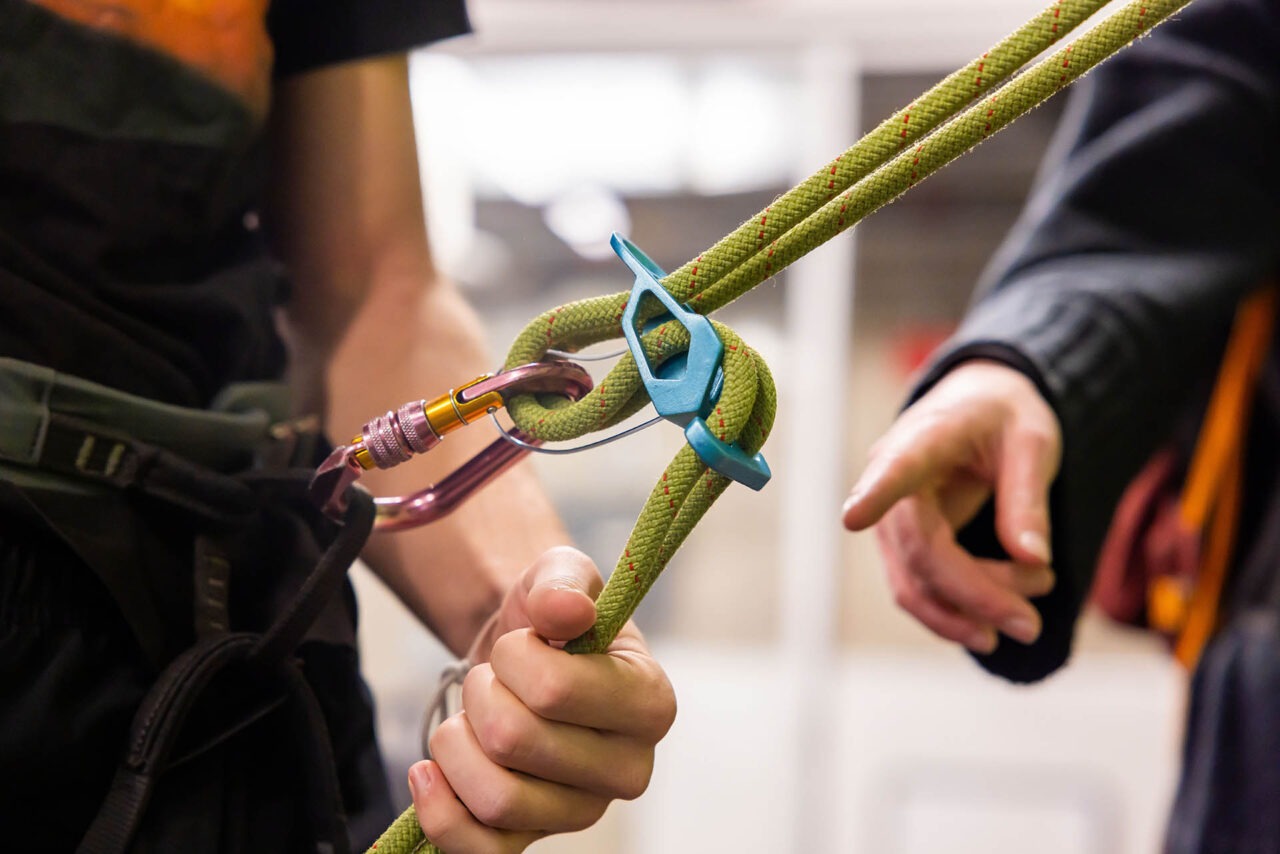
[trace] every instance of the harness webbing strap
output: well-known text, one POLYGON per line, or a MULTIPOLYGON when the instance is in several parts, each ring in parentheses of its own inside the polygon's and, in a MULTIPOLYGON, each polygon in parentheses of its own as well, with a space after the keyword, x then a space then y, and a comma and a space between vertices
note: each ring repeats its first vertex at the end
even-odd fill
MULTIPOLYGON (((104 803, 79 846, 77 854, 123 854, 130 849, 156 786, 164 771, 222 740, 218 733, 183 756, 173 756, 185 726, 217 675, 239 662, 259 669, 273 685, 281 686, 296 730, 309 742, 301 753, 311 761, 304 777, 318 798, 308 800, 314 829, 319 835, 317 849, 343 854, 349 850, 347 830, 342 814, 342 802, 324 718, 309 685, 290 656, 323 606, 332 597, 372 530, 375 512, 373 498, 357 487, 352 487, 342 527, 278 619, 263 633, 225 632, 204 637, 169 664, 149 690, 135 714, 127 752, 112 783, 104 803)), ((307 471, 259 476, 260 483, 306 494, 307 471)), ((272 710, 278 705, 270 692, 247 714, 246 721, 253 721, 263 709, 272 710)), ((227 732, 237 731, 238 721, 227 732)))
MULTIPOLYGON (((1056 0, 1032 20, 879 125, 848 150, 702 254, 663 279, 662 285, 677 299, 703 315, 728 304, 988 138, 1184 7, 1191 0, 1131 0, 1079 37, 1018 74, 1013 75, 1112 0, 1056 0)), ((730 481, 709 470, 687 445, 679 451, 646 502, 625 549, 597 603, 597 622, 591 630, 565 647, 570 653, 599 652, 607 648, 678 547, 730 481)), ((569 440, 620 422, 648 402, 634 359, 628 353, 593 391, 577 402, 521 396, 506 405, 518 429, 546 441, 569 440)), ((715 324, 725 343, 724 388, 711 426, 723 442, 738 442, 748 455, 760 449, 772 425, 777 405, 773 383, 764 361, 725 326, 715 324)), ((571 352, 597 342, 622 337, 621 322, 628 292, 563 305, 539 315, 517 336, 507 356, 506 368, 537 361, 551 348, 571 352)), ((439 851, 423 837, 411 807, 372 848, 379 854, 439 851)), ((675 322, 660 324, 640 340, 654 366, 687 348, 687 333, 675 322)))

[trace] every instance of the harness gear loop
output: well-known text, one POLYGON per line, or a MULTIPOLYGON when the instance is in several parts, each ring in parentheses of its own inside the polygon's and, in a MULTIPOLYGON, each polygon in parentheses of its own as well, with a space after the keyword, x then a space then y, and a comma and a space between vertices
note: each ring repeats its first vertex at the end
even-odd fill
MULTIPOLYGON (((1024 25, 877 126, 861 140, 705 252, 659 282, 676 302, 704 315, 731 302, 821 244, 892 201, 943 166, 988 138, 1187 5, 1189 0, 1056 0, 1024 25), (1016 73, 1108 4, 1119 8, 1084 34, 1016 73)), ((646 502, 620 559, 597 601, 597 624, 564 648, 571 653, 604 652, 692 528, 731 481, 708 466, 688 444, 677 453, 646 502)), ((659 364, 689 349, 691 333, 679 324, 666 323, 641 335, 604 380, 576 403, 550 408, 529 394, 507 400, 507 410, 518 428, 533 439, 562 442, 616 424, 649 402, 638 361, 659 364)), ((776 393, 766 364, 727 327, 711 321, 725 348, 723 391, 707 424, 723 443, 737 442, 745 454, 756 454, 771 429, 776 409, 776 393)), ((511 367, 541 360, 550 349, 569 353, 598 342, 627 335, 623 320, 630 295, 625 292, 562 305, 535 318, 515 339, 505 362, 511 367)), ((423 835, 412 807, 371 848, 379 854, 440 853, 423 835)))

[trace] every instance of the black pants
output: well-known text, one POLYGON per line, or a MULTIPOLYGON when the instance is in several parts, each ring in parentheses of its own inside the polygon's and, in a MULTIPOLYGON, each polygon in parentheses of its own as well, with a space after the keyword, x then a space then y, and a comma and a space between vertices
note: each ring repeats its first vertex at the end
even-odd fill
POLYGON ((1166 854, 1275 854, 1280 851, 1280 615, 1267 607, 1234 615, 1206 648, 1194 676, 1184 750, 1184 766, 1166 841, 1166 854))
MULTIPOLYGON (((134 714, 157 675, 104 583, 59 537, 32 518, 8 511, 0 515, 0 830, 6 851, 73 852, 99 809, 125 750, 134 714)), ((230 671, 220 676, 190 722, 201 750, 162 774, 134 850, 198 852, 315 851, 307 833, 306 744, 268 686, 251 674, 230 671), (207 733, 220 733, 210 745, 207 733)), ((310 638, 295 653, 325 719, 353 848, 362 851, 394 817, 374 733, 371 698, 360 676, 353 644, 310 638)), ((343 612, 354 627, 354 602, 346 586, 343 612)), ((253 572, 271 572, 271 566, 257 566, 253 572)))

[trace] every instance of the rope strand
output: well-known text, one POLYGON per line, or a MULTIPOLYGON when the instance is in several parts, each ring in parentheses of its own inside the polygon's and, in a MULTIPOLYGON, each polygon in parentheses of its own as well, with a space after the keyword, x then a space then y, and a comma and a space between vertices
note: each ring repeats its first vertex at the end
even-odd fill
MULTIPOLYGON (((704 315, 722 307, 878 209, 1003 128, 1184 7, 1191 0, 1134 0, 1072 42, 1014 77, 1009 77, 1113 0, 1057 0, 1036 17, 882 123, 844 153, 705 252, 662 280, 665 289, 704 315)), ((604 652, 680 545, 731 481, 708 469, 687 445, 678 452, 645 503, 623 553, 598 600, 596 625, 565 648, 572 653, 604 652)), ((632 355, 626 354, 594 391, 575 403, 524 396, 509 401, 508 412, 521 431, 545 440, 562 442, 613 425, 648 402, 632 355)), ((719 405, 724 441, 738 441, 749 455, 762 447, 776 415, 776 392, 765 362, 724 325, 715 325, 726 345, 725 382, 719 405)), ((625 292, 559 307, 536 317, 513 342, 506 361, 507 368, 539 360, 550 349, 570 351, 622 335, 621 320, 628 296, 625 292)), ((440 853, 426 840, 410 807, 370 850, 377 854, 440 853)), ((688 347, 688 335, 678 323, 665 323, 641 339, 650 362, 658 364, 688 347)))

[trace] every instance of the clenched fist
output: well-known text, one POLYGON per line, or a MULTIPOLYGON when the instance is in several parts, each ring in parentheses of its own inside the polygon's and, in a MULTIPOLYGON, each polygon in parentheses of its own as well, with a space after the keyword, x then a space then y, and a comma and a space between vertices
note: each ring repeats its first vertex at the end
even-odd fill
POLYGON ((430 738, 431 760, 415 764, 409 774, 416 812, 427 838, 449 854, 504 854, 521 851, 543 835, 586 828, 599 819, 613 798, 635 799, 646 789, 652 771, 655 746, 674 722, 675 700, 669 681, 630 622, 603 655, 571 655, 557 647, 592 627, 596 614, 594 600, 604 586, 597 568, 585 555, 568 547, 547 551, 508 592, 500 609, 481 632, 469 657, 482 662, 471 669, 463 685, 463 711, 445 721, 430 738))

